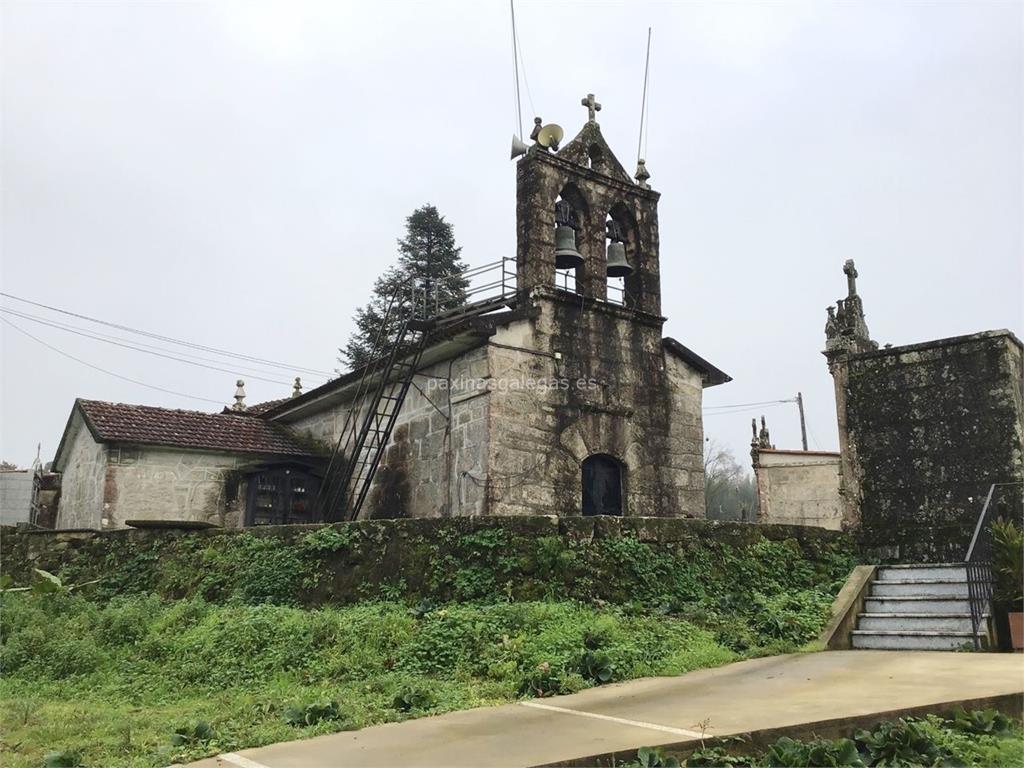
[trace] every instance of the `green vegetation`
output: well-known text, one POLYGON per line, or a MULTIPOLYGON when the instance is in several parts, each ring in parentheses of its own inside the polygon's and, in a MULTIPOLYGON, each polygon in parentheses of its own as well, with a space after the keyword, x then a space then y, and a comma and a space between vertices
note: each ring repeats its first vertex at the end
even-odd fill
POLYGON ((738 655, 716 642, 712 633, 680 618, 634 614, 618 608, 600 610, 573 603, 512 603, 444 606, 420 614, 401 603, 369 602, 345 608, 302 609, 269 605, 216 605, 192 598, 171 603, 152 596, 120 597, 102 606, 74 594, 24 594, 5 595, 2 658, 4 766, 36 766, 51 750, 76 755, 87 766, 157 766, 212 753, 425 714, 513 700, 522 692, 537 695, 572 692, 605 681, 683 672, 730 661, 738 655))
POLYGON ((874 729, 857 731, 853 738, 798 740, 783 736, 765 750, 745 750, 741 745, 706 747, 698 750, 681 761, 656 749, 642 747, 627 768, 641 768, 709 766, 780 767, 807 768, 843 766, 862 768, 873 766, 932 766, 994 768, 1018 768, 1024 761, 1024 730, 1009 718, 994 710, 966 712, 960 709, 947 719, 931 714, 922 719, 906 718, 878 724, 874 729))
POLYGON ((354 525, 305 531, 290 539, 249 534, 161 538, 132 547, 69 556, 56 576, 38 573, 23 591, 4 591, 0 631, 2 763, 11 768, 35 768, 49 758, 53 765, 162 766, 178 760, 427 714, 510 701, 523 696, 548 696, 641 676, 677 674, 750 656, 792 651, 816 637, 827 617, 830 603, 854 561, 844 545, 824 542, 810 546, 761 538, 654 546, 626 537, 576 543, 563 537, 520 537, 502 528, 444 534, 438 542, 408 539, 408 559, 382 568, 386 545, 354 525), (354 582, 364 566, 389 578, 354 582))
MULTIPOLYGON (((128 594, 156 594, 169 599, 196 596, 211 602, 318 606, 374 599, 444 602, 568 599, 591 603, 640 604, 643 610, 698 614, 700 620, 732 616, 738 610, 788 624, 792 636, 807 634, 794 615, 829 602, 856 563, 851 543, 845 538, 768 539, 753 525, 723 529, 695 523, 689 539, 654 545, 627 535, 591 540, 494 527, 463 531, 454 526, 419 533, 411 521, 333 526, 272 536, 255 533, 127 538, 107 537, 63 554, 57 576, 73 585, 101 580, 83 592, 100 601, 128 594)), ((15 568, 18 552, 6 553, 5 568, 15 568)))

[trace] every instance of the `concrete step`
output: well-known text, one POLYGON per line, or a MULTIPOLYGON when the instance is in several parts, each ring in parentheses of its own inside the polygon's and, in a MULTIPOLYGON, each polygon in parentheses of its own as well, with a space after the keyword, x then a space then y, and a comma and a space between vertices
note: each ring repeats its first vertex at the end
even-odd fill
POLYGON ((882 581, 875 581, 871 586, 871 597, 922 597, 965 598, 969 596, 967 581, 927 580, 903 580, 890 579, 882 581))
POLYGON ((861 630, 890 631, 907 631, 920 630, 942 632, 972 632, 971 613, 860 613, 856 627, 861 630))
POLYGON ((865 601, 864 612, 872 614, 885 613, 916 614, 937 614, 970 613, 970 607, 969 600, 965 598, 944 598, 932 596, 870 596, 865 601))
POLYGON ((963 648, 974 648, 974 640, 971 632, 936 632, 921 630, 891 631, 873 630, 858 630, 852 632, 852 646, 856 649, 905 650, 955 650, 963 648))
POLYGON ((965 563, 943 563, 941 564, 898 565, 878 566, 876 578, 880 580, 930 580, 963 581, 967 579, 965 563))

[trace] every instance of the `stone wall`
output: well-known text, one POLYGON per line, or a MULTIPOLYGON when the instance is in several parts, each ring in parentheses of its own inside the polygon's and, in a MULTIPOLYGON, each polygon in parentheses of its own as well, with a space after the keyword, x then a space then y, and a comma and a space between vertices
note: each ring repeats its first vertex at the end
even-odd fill
MULTIPOLYGON (((990 484, 1024 482, 1024 415, 1022 346, 1009 331, 993 331, 920 344, 832 356, 829 364, 835 380, 842 460, 844 525, 859 529, 864 546, 881 557, 909 561, 939 561, 962 560, 990 484)), ((1001 494, 1008 509, 1019 508, 1020 495, 1001 494)))
MULTIPOLYGON (((487 349, 477 347, 454 357, 426 366, 415 377, 415 385, 409 390, 362 512, 362 518, 396 518, 476 515, 485 513, 489 391, 459 385, 460 382, 486 381, 489 375, 487 349)), ((353 402, 343 398, 338 402, 307 415, 285 416, 280 420, 293 429, 329 446, 336 445, 353 402)), ((365 417, 370 397, 356 403, 360 420, 365 417)))
POLYGON ((29 522, 31 514, 33 496, 34 470, 5 470, 0 472, 0 525, 12 525, 29 522))
POLYGON ((105 446, 96 442, 85 425, 80 413, 75 408, 70 429, 73 435, 71 446, 66 450, 67 458, 60 469, 62 473, 62 489, 57 516, 56 526, 62 528, 100 528, 104 510, 107 463, 105 446))
POLYGON ((700 374, 662 349, 659 320, 647 320, 621 307, 538 288, 532 294, 532 315, 498 331, 489 347, 493 374, 507 381, 558 382, 557 387, 501 389, 492 394, 490 409, 490 508, 492 515, 542 514, 554 508, 579 515, 582 495, 581 463, 592 454, 608 454, 624 466, 623 489, 624 514, 649 517, 704 516, 701 404, 702 383, 700 374))
POLYGON ((241 527, 245 501, 245 491, 242 474, 270 457, 225 454, 154 447, 115 447, 108 448, 106 477, 107 491, 104 528, 124 528, 126 520, 174 520, 207 522, 218 526, 241 527))
POLYGON ((780 450, 756 447, 753 451, 758 508, 756 520, 760 523, 775 523, 814 526, 836 530, 841 529, 840 478, 840 458, 838 453, 780 450))
POLYGON ((0 568, 19 585, 32 583, 35 567, 60 575, 71 586, 100 579, 81 594, 102 599, 125 593, 153 592, 171 599, 195 595, 216 601, 279 602, 304 604, 347 603, 382 596, 437 600, 558 598, 631 602, 659 592, 677 572, 691 569, 708 583, 734 583, 745 578, 729 567, 739 556, 777 571, 795 558, 803 558, 819 575, 821 586, 843 578, 852 553, 850 538, 837 532, 800 526, 758 525, 672 518, 518 516, 509 518, 489 517, 436 519, 370 520, 329 525, 275 526, 197 531, 132 529, 98 532, 83 531, 15 532, 10 527, 0 530, 4 556, 0 568))

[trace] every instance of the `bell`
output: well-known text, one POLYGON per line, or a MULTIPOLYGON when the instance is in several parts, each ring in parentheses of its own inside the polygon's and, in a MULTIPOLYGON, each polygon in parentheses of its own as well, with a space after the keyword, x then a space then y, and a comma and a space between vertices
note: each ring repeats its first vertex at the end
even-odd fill
POLYGON ((627 260, 624 243, 616 241, 610 241, 607 248, 607 255, 606 272, 609 277, 625 277, 631 275, 634 270, 627 260))
POLYGON ((557 269, 572 269, 581 266, 584 262, 584 257, 576 250, 575 231, 572 227, 565 225, 558 225, 555 232, 555 265, 557 269))

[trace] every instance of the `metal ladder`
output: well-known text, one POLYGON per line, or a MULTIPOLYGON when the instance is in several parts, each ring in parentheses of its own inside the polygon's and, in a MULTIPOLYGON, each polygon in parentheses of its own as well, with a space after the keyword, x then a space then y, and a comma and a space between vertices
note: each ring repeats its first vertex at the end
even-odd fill
POLYGON ((375 473, 385 450, 425 348, 433 322, 418 316, 416 301, 405 301, 406 289, 399 289, 392 295, 373 344, 373 361, 365 367, 331 457, 317 499, 317 518, 327 521, 356 520, 367 496, 375 473), (394 339, 388 338, 386 328, 396 320, 398 324, 394 339), (361 407, 361 403, 368 398, 368 407, 361 407))
POLYGON ((482 299, 429 317, 430 310, 429 289, 412 290, 402 286, 392 294, 373 343, 372 362, 365 366, 352 399, 352 404, 333 451, 316 502, 316 519, 332 522, 357 519, 371 487, 374 476, 383 456, 432 331, 454 324, 467 317, 478 316, 510 305, 516 297, 503 289, 499 296, 482 299), (389 338, 386 329, 397 322, 395 339, 389 338), (365 399, 368 404, 367 408, 360 407, 365 399))

